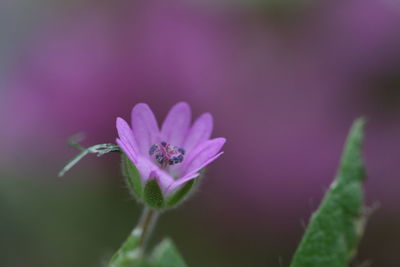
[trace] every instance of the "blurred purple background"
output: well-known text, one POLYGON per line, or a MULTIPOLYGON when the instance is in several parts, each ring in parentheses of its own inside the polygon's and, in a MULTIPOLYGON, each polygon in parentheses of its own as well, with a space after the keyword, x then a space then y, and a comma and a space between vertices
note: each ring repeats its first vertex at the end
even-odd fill
POLYGON ((65 1, 31 3, 25 0, 2 2, 3 19, 0 52, 0 133, 2 152, 0 156, 0 210, 6 219, 0 221, 0 254, 7 267, 26 266, 100 266, 117 248, 136 222, 140 207, 131 201, 120 174, 118 155, 108 155, 98 159, 91 157, 82 162, 63 179, 56 179, 56 173, 75 152, 66 146, 66 139, 77 132, 86 132, 85 145, 115 141, 115 120, 116 116, 129 117, 130 109, 138 102, 149 103, 160 122, 172 104, 182 100, 190 103, 196 115, 208 111, 215 117, 215 135, 228 138, 223 157, 212 164, 198 193, 185 205, 164 215, 153 242, 168 234, 173 237, 190 266, 288 266, 305 224, 334 177, 344 141, 353 120, 362 114, 369 119, 364 153, 369 177, 366 189, 368 204, 379 202, 381 206, 371 219, 354 265, 370 260, 373 266, 399 266, 398 247, 400 240, 400 164, 400 4, 393 0, 314 0, 229 2, 221 1, 65 1))

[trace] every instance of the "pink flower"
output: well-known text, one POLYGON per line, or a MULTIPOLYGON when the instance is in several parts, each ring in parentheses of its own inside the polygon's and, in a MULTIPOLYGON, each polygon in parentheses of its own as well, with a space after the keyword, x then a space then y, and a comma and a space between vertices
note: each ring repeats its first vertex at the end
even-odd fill
POLYGON ((210 139, 211 134, 213 127, 213 120, 211 114, 207 113, 203 114, 191 125, 191 111, 190 107, 187 103, 181 102, 174 105, 169 112, 160 129, 153 113, 147 104, 137 104, 133 109, 131 115, 132 128, 121 118, 117 118, 116 124, 119 137, 116 141, 119 146, 129 159, 136 167, 140 175, 140 180, 142 184, 146 184, 150 180, 156 180, 164 196, 170 195, 189 181, 199 176, 200 170, 220 156, 224 152, 219 152, 227 139, 221 138, 210 139))

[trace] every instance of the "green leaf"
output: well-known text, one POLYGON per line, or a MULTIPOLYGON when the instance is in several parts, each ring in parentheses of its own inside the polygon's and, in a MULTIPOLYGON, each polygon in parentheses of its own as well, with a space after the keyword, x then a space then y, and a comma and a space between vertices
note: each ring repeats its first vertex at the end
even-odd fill
POLYGON ((143 199, 146 204, 152 208, 157 209, 162 209, 164 206, 164 199, 163 194, 159 185, 156 179, 149 179, 145 185, 143 193, 143 199))
POLYGON ((122 157, 122 165, 123 173, 126 178, 127 183, 132 192, 139 200, 142 199, 143 192, 142 184, 139 172, 135 166, 125 154, 123 154, 122 157))
POLYGON ((143 257, 142 252, 139 247, 140 239, 140 233, 137 231, 133 231, 127 239, 122 246, 114 255, 111 259, 110 263, 109 263, 108 267, 139 267, 144 266, 143 257))
POLYGON ((363 138, 363 132, 365 121, 362 119, 358 119, 354 123, 347 140, 343 154, 339 170, 335 180, 331 185, 322 202, 319 208, 312 216, 309 224, 302 240, 294 256, 291 267, 343 267, 348 265, 354 255, 363 232, 366 219, 363 209, 363 194, 362 183, 366 177, 362 161, 361 150, 363 138))
POLYGON ((59 172, 58 176, 61 177, 74 166, 82 159, 87 155, 91 153, 95 154, 99 157, 110 152, 117 152, 121 151, 119 147, 119 146, 112 144, 101 144, 95 145, 86 149, 79 145, 80 144, 71 143, 71 141, 69 145, 82 150, 80 153, 67 163, 63 169, 59 172))
POLYGON ((175 246, 171 240, 167 238, 162 241, 154 250, 151 259, 151 266, 156 267, 185 267, 187 266, 185 262, 175 246))
POLYGON ((108 266, 109 267, 188 267, 182 257, 173 243, 169 238, 165 239, 160 243, 156 246, 150 255, 144 253, 138 248, 139 242, 139 236, 131 235, 116 254, 112 258, 108 266))
POLYGON ((166 203, 167 201, 167 206, 171 207, 175 206, 179 204, 186 199, 189 194, 194 186, 196 182, 197 179, 192 179, 184 184, 181 188, 168 197, 166 203))

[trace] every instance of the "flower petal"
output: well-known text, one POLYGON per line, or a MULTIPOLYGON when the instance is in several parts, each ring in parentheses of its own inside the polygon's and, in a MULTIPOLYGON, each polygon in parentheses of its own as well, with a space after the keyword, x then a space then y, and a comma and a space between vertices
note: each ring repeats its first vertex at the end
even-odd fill
POLYGON ((141 176, 143 182, 146 182, 150 177, 151 172, 159 168, 160 167, 156 166, 152 161, 151 162, 148 158, 143 156, 139 156, 136 164, 135 164, 141 176))
POLYGON ((157 170, 153 170, 150 174, 150 178, 156 178, 157 181, 161 189, 164 194, 167 194, 168 188, 173 184, 175 180, 166 172, 165 171, 160 169, 155 169, 157 170))
POLYGON ((185 175, 186 176, 192 175, 194 173, 198 172, 206 166, 212 162, 224 153, 225 152, 221 152, 212 157, 207 160, 201 164, 192 169, 192 170, 185 175))
POLYGON ((169 143, 175 146, 181 146, 188 131, 190 125, 191 117, 191 110, 188 104, 184 102, 180 102, 172 107, 163 123, 161 130, 162 137, 169 143))
POLYGON ((118 132, 119 138, 117 141, 118 144, 134 163, 137 159, 137 156, 139 152, 138 149, 136 142, 134 138, 132 130, 129 126, 126 121, 121 118, 117 118, 116 123, 116 127, 118 132))
POLYGON ((203 114, 196 120, 191 128, 188 133, 183 145, 183 148, 188 152, 192 150, 194 148, 199 144, 209 139, 211 135, 213 127, 213 119, 211 114, 210 113, 206 113, 204 114, 203 114))
POLYGON ((147 104, 140 103, 135 106, 132 110, 131 114, 133 134, 136 140, 140 153, 147 156, 150 146, 158 141, 157 139, 159 135, 159 130, 156 119, 153 113, 147 104))
POLYGON ((136 165, 137 161, 137 158, 132 149, 127 143, 122 141, 118 138, 117 137, 116 142, 118 145, 122 150, 135 165, 136 165))
POLYGON ((167 188, 165 192, 165 194, 169 194, 176 190, 179 187, 185 183, 199 176, 201 174, 197 173, 193 173, 191 174, 186 176, 172 182, 167 188))
POLYGON ((226 141, 226 138, 216 138, 214 139, 205 141, 199 145, 189 152, 187 156, 182 163, 181 173, 185 176, 195 172, 200 169, 204 167, 213 160, 220 155, 216 155, 220 150, 226 141))
POLYGON ((163 191, 164 192, 169 185, 174 181, 174 178, 172 177, 158 166, 146 157, 140 156, 139 156, 136 164, 135 165, 137 168, 139 172, 143 182, 144 183, 151 178, 154 178, 155 174, 157 176, 157 180, 159 184, 163 191))

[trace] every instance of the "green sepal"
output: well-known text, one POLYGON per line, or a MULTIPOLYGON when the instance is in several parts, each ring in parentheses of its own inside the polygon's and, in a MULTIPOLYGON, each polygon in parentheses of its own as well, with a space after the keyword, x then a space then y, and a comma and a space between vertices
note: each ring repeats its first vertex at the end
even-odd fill
POLYGON ((365 121, 362 119, 357 119, 353 125, 346 143, 337 177, 332 183, 319 208, 312 216, 309 224, 291 263, 290 267, 343 267, 348 266, 356 251, 364 229, 367 217, 364 211, 364 200, 362 184, 366 177, 361 154, 363 136, 363 132, 365 121))
POLYGON ((151 256, 151 266, 156 267, 187 267, 186 263, 185 262, 177 249, 171 239, 167 238, 166 238, 155 248, 151 256))
POLYGON ((163 194, 161 189, 156 179, 155 180, 154 178, 147 181, 144 187, 143 194, 143 201, 150 207, 156 209, 161 209, 164 207, 165 203, 163 194))
POLYGON ((192 179, 184 184, 181 188, 176 191, 169 196, 167 197, 166 204, 169 207, 173 207, 182 203, 190 194, 196 183, 197 179, 192 179))
POLYGON ((138 200, 142 200, 143 194, 143 188, 142 183, 139 172, 138 171, 136 167, 131 161, 125 154, 122 154, 122 171, 126 179, 127 184, 131 192, 138 200))

